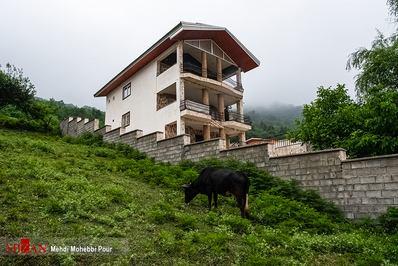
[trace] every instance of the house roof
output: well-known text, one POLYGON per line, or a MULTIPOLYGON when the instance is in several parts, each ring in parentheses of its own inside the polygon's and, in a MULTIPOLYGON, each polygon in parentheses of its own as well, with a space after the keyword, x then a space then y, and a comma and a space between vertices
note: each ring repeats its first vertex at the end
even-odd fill
POLYGON ((198 23, 181 22, 176 26, 146 51, 124 69, 97 92, 94 95, 94 97, 101 97, 107 95, 133 75, 165 51, 174 44, 180 40, 187 40, 210 39, 216 42, 219 47, 245 72, 249 71, 259 66, 260 62, 235 36, 224 27, 215 26, 198 23))

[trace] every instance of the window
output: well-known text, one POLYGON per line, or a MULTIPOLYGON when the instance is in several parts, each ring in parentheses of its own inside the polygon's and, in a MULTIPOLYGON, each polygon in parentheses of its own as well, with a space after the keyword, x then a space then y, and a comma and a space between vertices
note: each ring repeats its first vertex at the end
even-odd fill
POLYGON ((129 126, 130 122, 130 112, 127 113, 122 116, 122 125, 120 126, 125 127, 129 126))
POLYGON ((128 98, 126 97, 130 96, 131 92, 131 83, 128 83, 127 85, 123 87, 123 99, 128 98))

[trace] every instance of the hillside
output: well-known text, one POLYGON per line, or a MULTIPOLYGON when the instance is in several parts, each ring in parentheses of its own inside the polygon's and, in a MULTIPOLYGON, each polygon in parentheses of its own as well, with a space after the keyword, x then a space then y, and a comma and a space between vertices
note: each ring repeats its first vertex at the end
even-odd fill
POLYGON ((295 119, 301 119, 301 113, 303 109, 303 106, 297 106, 279 103, 275 103, 270 106, 262 107, 249 106, 245 107, 245 114, 251 117, 252 122, 252 129, 246 132, 246 140, 253 137, 262 138, 278 137, 280 135, 284 134, 295 127, 295 119))
POLYGON ((185 161, 176 166, 165 164, 155 164, 143 154, 123 145, 112 146, 102 142, 98 137, 86 135, 78 139, 53 137, 28 132, 0 129, 0 237, 58 237, 67 238, 98 237, 119 237, 129 239, 129 256, 18 256, 0 257, 0 265, 98 265, 103 263, 109 265, 398 265, 398 238, 392 226, 391 232, 372 225, 372 221, 359 225, 344 220, 333 204, 326 203, 313 192, 304 192, 298 189, 296 182, 285 182, 255 168, 252 164, 233 161, 223 162, 211 159, 195 163, 185 161), (240 219, 240 212, 232 198, 219 197, 219 209, 207 210, 207 196, 197 196, 188 206, 184 202, 184 195, 180 185, 198 176, 198 171, 209 165, 228 167, 245 171, 252 183, 249 200, 251 220, 240 219))

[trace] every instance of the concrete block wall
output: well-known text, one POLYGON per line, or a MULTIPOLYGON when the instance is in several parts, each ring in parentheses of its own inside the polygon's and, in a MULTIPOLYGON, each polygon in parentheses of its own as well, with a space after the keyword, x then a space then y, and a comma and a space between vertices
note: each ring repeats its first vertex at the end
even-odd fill
POLYGON ((148 157, 155 158, 157 154, 157 142, 162 139, 163 139, 163 132, 153 132, 155 133, 148 134, 137 138, 137 146, 133 148, 135 148, 142 152, 146 153, 148 157))
POLYGON ((122 135, 120 135, 120 139, 119 142, 123 143, 135 148, 137 147, 138 142, 137 140, 138 138, 143 136, 143 131, 141 130, 133 130, 135 131, 131 131, 122 135))
POLYGON ((304 154, 296 154, 270 158, 268 169, 273 176, 279 177, 285 180, 297 179, 301 182, 301 186, 305 189, 313 189, 319 192, 321 197, 332 201, 340 205, 340 200, 344 195, 344 179, 342 175, 342 169, 341 162, 346 159, 345 150, 341 149, 335 149, 331 150, 327 150, 306 153, 304 154))
POLYGON ((60 123, 62 135, 70 135, 75 137, 86 131, 102 134, 106 142, 122 142, 145 153, 157 161, 168 162, 174 164, 183 159, 190 159, 195 162, 203 158, 215 157, 224 160, 231 158, 243 161, 250 161, 255 163, 257 167, 267 170, 274 176, 287 180, 296 179, 300 181, 303 189, 313 189, 319 192, 322 198, 335 202, 346 214, 347 218, 354 219, 365 217, 375 217, 385 212, 388 206, 398 206, 398 155, 379 156, 369 158, 351 159, 347 160, 345 150, 337 149, 278 156, 271 144, 267 143, 227 149, 225 140, 215 139, 190 144, 190 135, 181 135, 163 140, 164 134, 160 132, 144 135, 140 129, 126 133, 124 128, 117 128, 112 131, 110 126, 105 126, 99 129, 95 121, 92 123, 85 120, 67 118, 60 123))
POLYGON ((220 151, 220 159, 225 160, 231 159, 236 159, 242 161, 246 161, 248 160, 254 163, 258 168, 265 169, 269 162, 268 149, 270 144, 264 143, 262 144, 258 144, 247 146, 232 148, 225 150, 220 151))
POLYGON ((378 216, 382 213, 386 212, 388 206, 394 206, 398 207, 398 155, 381 156, 347 160, 342 162, 342 171, 345 182, 345 195, 343 205, 348 218, 356 218, 370 217, 374 218, 378 216))
POLYGON ((200 160, 202 158, 219 158, 219 156, 220 150, 225 149, 226 141, 218 138, 214 139, 213 139, 206 141, 202 141, 190 144, 188 144, 184 145, 183 155, 182 158, 185 159, 189 159, 195 162, 200 160))
POLYGON ((120 142, 120 136, 124 134, 125 134, 125 128, 120 127, 115 129, 114 129, 107 132, 103 135, 103 139, 105 142, 114 143, 120 142))
POLYGON ((82 134, 87 131, 93 133, 98 130, 99 126, 99 121, 100 120, 96 119, 89 121, 89 119, 82 119, 78 117, 78 118, 74 119, 71 117, 63 119, 60 124, 61 130, 62 135, 69 135, 75 137, 79 136, 82 134))
POLYGON ((157 152, 155 158, 156 161, 166 162, 170 162, 172 164, 177 164, 182 159, 185 145, 190 143, 190 135, 184 134, 185 135, 181 135, 166 139, 157 141, 157 152))

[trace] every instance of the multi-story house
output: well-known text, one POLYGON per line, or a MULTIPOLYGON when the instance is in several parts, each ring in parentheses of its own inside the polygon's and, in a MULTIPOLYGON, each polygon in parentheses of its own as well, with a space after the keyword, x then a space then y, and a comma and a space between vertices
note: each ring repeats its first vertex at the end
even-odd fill
POLYGON ((243 89, 241 77, 241 73, 249 71, 259 66, 260 62, 244 47, 242 43, 224 27, 195 23, 181 22, 117 75, 93 96, 98 97, 106 97, 106 114, 105 123, 113 128, 124 127, 126 132, 138 129, 142 130, 145 135, 157 131, 164 132, 164 137, 168 138, 183 134, 189 134, 191 143, 216 138, 225 139, 228 147, 229 139, 234 136, 239 136, 239 142, 245 142, 245 132, 251 128, 251 119, 243 114, 243 89))

